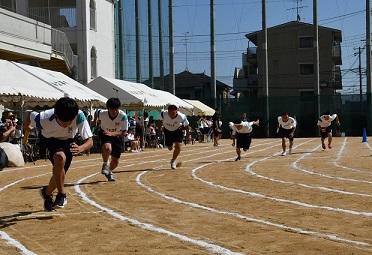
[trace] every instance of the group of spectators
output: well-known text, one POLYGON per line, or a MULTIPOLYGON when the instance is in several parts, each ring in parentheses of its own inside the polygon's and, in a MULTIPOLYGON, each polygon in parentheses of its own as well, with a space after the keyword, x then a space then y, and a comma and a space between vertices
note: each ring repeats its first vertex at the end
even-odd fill
MULTIPOLYGON (((148 112, 145 112, 144 117, 128 117, 128 130, 127 134, 124 138, 124 150, 134 152, 139 152, 143 150, 147 147, 150 148, 161 148, 164 146, 163 141, 163 137, 162 126, 161 121, 155 120, 153 116, 148 116, 148 112)), ((98 134, 99 130, 95 125, 94 121, 95 117, 91 117, 87 116, 88 121, 91 127, 92 132, 95 136, 98 134)), ((96 115, 98 114, 99 110, 97 110, 95 114, 96 115)), ((98 148, 99 151, 99 145, 98 148)))
POLYGON ((214 146, 218 146, 219 144, 218 140, 220 139, 222 131, 221 126, 222 128, 222 123, 220 115, 217 111, 213 116, 201 116, 197 122, 199 137, 199 142, 206 142, 213 138, 214 144, 214 146))

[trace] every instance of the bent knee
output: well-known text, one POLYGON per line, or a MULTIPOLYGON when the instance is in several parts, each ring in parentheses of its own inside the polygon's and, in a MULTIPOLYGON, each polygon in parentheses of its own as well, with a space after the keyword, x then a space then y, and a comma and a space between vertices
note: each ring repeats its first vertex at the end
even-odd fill
POLYGON ((65 162, 66 160, 66 156, 64 152, 62 151, 58 151, 60 152, 56 152, 53 156, 54 163, 55 162, 65 162))

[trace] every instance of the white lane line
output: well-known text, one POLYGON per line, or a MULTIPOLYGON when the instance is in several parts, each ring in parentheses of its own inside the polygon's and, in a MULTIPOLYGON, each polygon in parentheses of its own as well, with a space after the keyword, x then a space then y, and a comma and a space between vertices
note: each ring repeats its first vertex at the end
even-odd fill
MULTIPOLYGON (((129 161, 133 161, 140 160, 146 155, 146 158, 149 158, 158 157, 158 151, 145 151, 138 154, 130 154, 126 156, 133 155, 134 158, 124 158, 125 162, 129 161), (149 156, 145 154, 150 154, 149 156), (141 157, 136 157, 134 156, 139 156, 141 157), (155 154, 156 155, 151 155, 151 154, 155 154)), ((51 163, 47 163, 49 164, 36 165, 32 165, 23 167, 11 168, 0 171, 0 174, 3 173, 16 171, 28 169, 36 169, 36 168, 52 166, 51 163)), ((82 162, 93 161, 100 161, 102 157, 98 157, 96 158, 92 158, 80 160, 76 160, 75 162, 73 159, 71 166, 82 163, 82 162)), ((205 150, 207 148, 211 148, 208 146, 199 146, 195 149, 185 150, 184 152, 201 150, 205 150)), ((256 146, 259 146, 274 143, 271 141, 267 142, 265 142, 257 144, 256 146)), ((226 148, 231 147, 228 145, 222 145, 224 146, 220 146, 216 149, 226 148)), ((44 160, 49 162, 49 160, 48 159, 44 160)), ((70 169, 74 169, 72 166, 70 169)))
MULTIPOLYGON (((36 169, 41 167, 45 167, 52 166, 50 162, 49 164, 49 158, 44 160, 48 162, 48 164, 34 165, 33 165, 22 167, 11 168, 0 171, 0 174, 3 173, 16 171, 28 169, 36 169)), ((95 157, 97 158, 92 158, 79 160, 73 161, 72 162, 71 166, 82 163, 83 162, 94 161, 101 160, 101 157, 95 157)), ((142 156, 147 154, 151 154, 156 153, 153 151, 144 151, 146 152, 142 152, 139 154, 130 154, 134 156, 140 155, 142 156)), ((139 160, 140 158, 129 158, 125 160, 139 160)), ((156 157, 159 155, 155 154, 157 155, 147 156, 145 157, 147 158, 152 157, 156 157)), ((205 147, 198 147, 199 150, 205 149, 205 147)), ((45 159, 41 159, 40 160, 40 161, 43 160, 45 159)), ((74 168, 69 168, 72 169, 74 168)))
MULTIPOLYGON (((350 192, 342 190, 315 185, 310 185, 302 183, 298 183, 294 182, 281 180, 261 175, 253 171, 252 167, 248 167, 244 170, 253 176, 273 182, 281 183, 282 184, 295 185, 306 188, 312 189, 316 189, 327 192, 331 192, 338 193, 346 195, 353 195, 365 197, 372 197, 372 195, 367 194, 363 193, 350 192)), ((294 149, 298 147, 304 143, 295 146, 294 149)))
POLYGON ((88 197, 80 188, 80 183, 98 174, 99 173, 97 173, 90 175, 78 180, 74 187, 76 191, 85 202, 107 213, 113 217, 118 219, 129 223, 148 231, 154 232, 167 235, 175 238, 182 241, 191 243, 204 249, 215 254, 236 255, 243 253, 234 252, 221 246, 216 245, 211 243, 207 241, 194 239, 187 236, 170 231, 164 228, 158 227, 151 224, 142 222, 136 219, 131 218, 123 215, 109 208, 103 206, 88 197))
POLYGON ((368 142, 363 143, 368 147, 368 149, 372 151, 372 147, 370 146, 368 142))
POLYGON ((36 178, 50 174, 51 173, 44 173, 46 174, 42 174, 34 176, 26 177, 13 182, 4 186, 0 188, 0 192, 1 192, 6 189, 23 181, 31 179, 36 178))
MULTIPOLYGON (((20 179, 1 188, 0 187, 0 192, 4 191, 6 189, 23 181, 31 179, 40 177, 46 175, 50 174, 51 173, 47 173, 39 175, 28 177, 27 177, 20 179)), ((18 247, 16 246, 18 242, 23 248, 24 246, 14 239, 10 239, 14 241, 10 242, 7 242, 13 246, 18 247)), ((86 165, 78 167, 74 167, 70 169, 86 168, 85 167, 100 165, 98 164, 93 164, 91 165, 86 165)), ((92 159, 76 161, 76 163, 81 163, 82 161, 86 161, 99 160, 99 158, 94 158, 96 159, 92 159)), ((9 237, 6 232, 2 232, 1 231, 2 235, 3 240, 5 237, 9 237)), ((8 170, 9 171, 13 171, 22 169, 31 168, 32 167, 27 167, 23 168, 20 168, 8 170)), ((194 150, 192 151, 195 151, 202 150, 206 148, 199 148, 194 150)), ((48 165, 40 165, 38 166, 32 166, 35 167, 35 168, 43 166, 50 166, 48 165)), ((127 167, 135 165, 136 164, 132 164, 128 165, 122 167, 127 167)), ((155 162, 159 161, 157 160, 153 161, 148 161, 147 163, 155 162)), ((255 146, 259 146, 267 143, 262 143, 264 144, 259 144, 255 146)), ((32 253, 24 253, 27 254, 35 254, 30 251, 32 253)), ((159 155, 155 155, 153 156, 148 156, 151 157, 157 156, 159 155)), ((47 214, 50 215, 54 215, 52 214, 47 214)), ((27 251, 29 251, 26 248, 25 248, 27 251)), ((94 174, 95 175, 99 173, 94 174)))
MULTIPOLYGON (((32 179, 47 175, 51 175, 51 173, 44 173, 46 174, 42 174, 34 176, 27 177, 20 179, 2 187, 0 187, 0 192, 23 181, 32 179)), ((97 166, 101 164, 102 163, 97 163, 95 164, 89 164, 81 166, 73 167, 72 167, 68 170, 73 170, 83 168, 97 166)), ((131 165, 127 165, 118 167, 118 168, 127 167, 135 165, 136 164, 129 164, 131 165)), ((154 160, 156 161, 148 161, 149 163, 153 162, 157 162, 159 160, 154 160)), ((197 151, 202 150, 199 148, 197 149, 191 151, 197 151)), ((146 158, 150 158, 155 156, 150 156, 146 158)), ((191 155, 195 154, 194 152, 193 154, 189 154, 191 155)), ((86 161, 91 161, 89 160, 88 160, 86 161)), ((95 160, 97 160, 96 158, 95 160)), ((125 162, 127 162, 126 160, 125 162)))
MULTIPOLYGON (((79 180, 74 186, 75 191, 79 194, 82 199, 89 204, 107 213, 116 218, 130 223, 146 230, 160 233, 170 235, 168 236, 174 237, 182 241, 186 241, 201 247, 210 251, 217 254, 242 254, 240 253, 233 252, 227 249, 217 245, 202 240, 198 240, 192 239, 184 235, 176 233, 170 231, 147 223, 143 223, 135 219, 130 218, 103 206, 88 198, 86 194, 80 189, 80 183, 98 174, 96 173, 85 177, 79 180)), ((226 151, 225 152, 221 152, 195 159, 188 160, 182 161, 184 162, 193 161, 210 157, 216 155, 228 153, 226 151)), ((251 147, 259 146, 263 144, 259 144, 251 147)), ((257 150, 260 151, 265 150, 268 148, 257 150)), ((195 154, 195 153, 186 155, 189 156, 195 154)), ((276 146, 276 145, 269 147, 270 148, 276 146)), ((145 163, 150 163, 148 162, 142 162, 145 163)), ((158 161, 163 161, 162 159, 158 161)), ((271 144, 271 142, 267 144, 271 144)), ((158 168, 162 166, 158 166, 158 168)))
MULTIPOLYGON (((278 198, 270 196, 260 193, 247 191, 216 184, 210 181, 207 181, 201 178, 196 175, 197 169, 192 172, 192 177, 212 187, 216 188, 246 195, 257 198, 265 199, 277 202, 286 203, 295 205, 303 207, 317 209, 322 209, 342 213, 355 215, 360 216, 372 217, 372 212, 368 212, 358 211, 340 208, 335 208, 327 206, 323 206, 306 203, 300 201, 278 198)), ((276 154, 263 158, 254 161, 247 165, 246 169, 249 170, 253 165, 257 163, 268 159, 276 155, 280 155, 277 152, 276 154)))
POLYGON ((246 172, 256 177, 264 179, 270 181, 285 184, 301 186, 302 187, 312 189, 316 189, 327 192, 331 192, 338 193, 346 195, 352 195, 366 197, 372 197, 372 195, 367 194, 363 193, 350 192, 342 190, 335 189, 333 188, 329 188, 321 186, 309 185, 301 183, 291 182, 292 181, 287 181, 276 179, 261 175, 255 172, 251 169, 245 169, 246 172))
POLYGON ((330 179, 334 179, 344 181, 354 182, 359 183, 363 183, 372 184, 372 182, 370 181, 355 179, 347 178, 336 176, 329 175, 320 173, 310 170, 307 169, 297 165, 299 161, 300 161, 308 155, 317 150, 320 148, 320 145, 319 145, 312 150, 311 153, 305 154, 292 163, 291 165, 293 168, 305 173, 312 175, 315 175, 330 179))
POLYGON ((335 161, 332 162, 335 166, 343 169, 355 172, 359 172, 364 173, 368 175, 372 175, 372 173, 369 171, 357 169, 342 165, 341 165, 338 163, 340 160, 344 150, 346 146, 347 141, 347 137, 345 137, 345 138, 335 160, 335 161))
MULTIPOLYGON (((9 237, 9 235, 5 232, 0 231, 1 238, 6 240, 8 244, 17 248, 18 249, 23 252, 24 249, 25 253, 21 253, 27 255, 36 254, 30 251, 18 241, 9 237)), ((23 181, 32 179, 51 174, 49 173, 44 173, 46 174, 42 174, 34 176, 26 177, 13 182, 0 188, 0 192, 4 191, 6 189, 19 183, 23 181)), ((91 165, 86 165, 78 167, 74 167, 70 169, 86 168, 85 167, 100 165, 98 164, 93 164, 91 165)), ((64 216, 61 214, 56 214, 51 213, 49 214, 45 214, 46 216, 44 217, 56 216, 64 216)), ((27 217, 43 217, 42 215, 30 215, 27 217)), ((98 160, 98 157, 97 159, 93 159, 85 160, 83 161, 87 161, 98 160)), ((123 167, 128 167, 136 164, 130 164, 123 167)), ((12 169, 12 171, 16 170, 17 169, 12 169)), ((41 167, 39 166, 33 166, 36 167, 41 167)), ((150 161, 153 162, 155 161, 150 161)))
MULTIPOLYGON (((278 228, 286 231, 290 231, 295 233, 304 234, 317 237, 334 241, 342 242, 350 244, 365 246, 372 246, 371 244, 364 242, 352 240, 340 237, 335 234, 327 234, 314 231, 307 230, 297 227, 292 227, 282 224, 275 223, 264 219, 253 218, 253 217, 242 215, 236 212, 226 211, 210 207, 203 205, 182 200, 165 194, 157 191, 141 182, 141 177, 147 172, 144 172, 137 175, 136 179, 136 183, 148 191, 154 193, 163 198, 172 202, 189 206, 195 208, 205 210, 214 213, 231 216, 250 222, 252 222, 278 228)), ((193 169, 192 171, 196 171, 207 166, 213 163, 207 163, 193 169)))
POLYGON ((29 250, 23 245, 18 241, 10 237, 6 232, 0 231, 0 238, 4 240, 11 246, 15 247, 21 254, 26 255, 36 255, 35 253, 29 250))

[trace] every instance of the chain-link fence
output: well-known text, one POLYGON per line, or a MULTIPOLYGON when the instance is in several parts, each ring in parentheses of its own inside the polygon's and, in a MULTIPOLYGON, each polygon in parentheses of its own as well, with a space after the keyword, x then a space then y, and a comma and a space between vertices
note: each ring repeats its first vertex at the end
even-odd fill
MULTIPOLYGON (((223 134, 226 138, 229 134, 228 122, 241 118, 242 113, 246 113, 249 122, 260 118, 260 127, 254 129, 254 134, 257 137, 275 137, 277 125, 277 118, 283 112, 287 112, 297 120, 298 124, 296 132, 296 137, 311 137, 318 136, 317 120, 324 112, 337 113, 341 123, 340 127, 333 126, 334 135, 358 136, 362 136, 363 128, 366 128, 369 135, 372 135, 372 109, 371 98, 364 95, 336 95, 332 96, 320 96, 319 99, 315 96, 307 96, 269 97, 268 100, 264 97, 247 97, 238 99, 232 98, 221 100, 217 100, 216 104, 221 114, 223 122, 223 134), (266 109, 267 101, 269 110, 268 115, 266 109), (266 116, 269 116, 268 121, 266 116)), ((209 99, 201 101, 211 106, 215 104, 209 99)))

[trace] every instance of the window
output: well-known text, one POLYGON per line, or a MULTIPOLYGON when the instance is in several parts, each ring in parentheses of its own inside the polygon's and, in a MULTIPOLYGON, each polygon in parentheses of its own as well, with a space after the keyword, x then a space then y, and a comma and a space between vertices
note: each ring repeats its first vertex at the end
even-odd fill
POLYGON ((15 12, 16 10, 15 6, 16 2, 12 0, 0 0, 0 7, 15 12))
POLYGON ((299 40, 299 48, 313 48, 313 37, 300 37, 299 40))
POLYGON ((300 66, 300 74, 303 75, 310 75, 314 74, 314 65, 312 64, 302 64, 298 65, 300 66))
POLYGON ((91 78, 93 79, 97 77, 97 53, 95 47, 92 47, 90 56, 91 58, 91 78))
POLYGON ((92 30, 96 30, 96 5, 94 0, 90 0, 90 29, 92 30))

